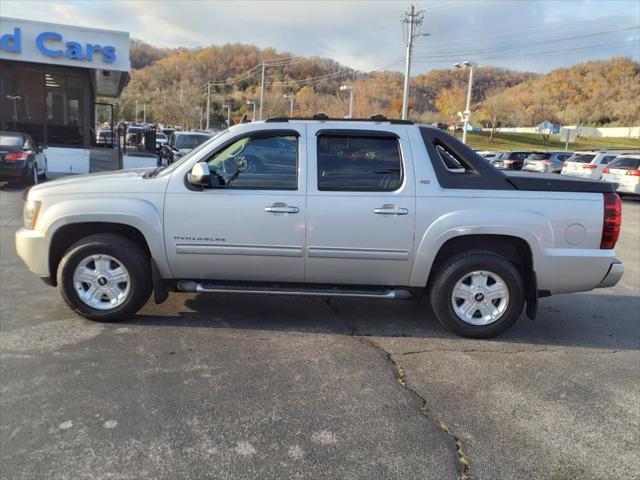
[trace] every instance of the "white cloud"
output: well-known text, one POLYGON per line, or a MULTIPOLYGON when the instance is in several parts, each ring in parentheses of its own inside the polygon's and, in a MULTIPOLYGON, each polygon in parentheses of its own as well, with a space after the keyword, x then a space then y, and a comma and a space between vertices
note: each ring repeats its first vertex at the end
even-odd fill
MULTIPOLYGON (((157 46, 173 47, 180 46, 194 47, 237 42, 269 47, 299 55, 330 57, 354 68, 366 70, 403 57, 405 49, 400 18, 410 1, 290 1, 280 0, 202 1, 132 0, 55 2, 0 0, 1 13, 8 16, 129 31, 131 35, 157 46)), ((637 31, 601 37, 549 44, 546 40, 640 23, 640 4, 634 0, 608 0, 606 9, 602 9, 602 2, 562 0, 522 1, 476 0, 455 1, 433 0, 419 2, 418 7, 425 10, 423 30, 432 35, 416 41, 416 73, 449 65, 474 52, 483 51, 481 63, 511 68, 541 71, 595 57, 605 57, 620 53, 638 56, 633 47, 633 38, 637 38, 637 31), (609 42, 612 48, 537 57, 532 52, 574 47, 609 42), (506 46, 509 58, 495 59, 506 46), (631 36, 632 40, 626 49, 619 43, 631 36), (518 49, 511 48, 523 43, 527 45, 518 49)), ((401 62, 392 68, 402 70, 401 62)))

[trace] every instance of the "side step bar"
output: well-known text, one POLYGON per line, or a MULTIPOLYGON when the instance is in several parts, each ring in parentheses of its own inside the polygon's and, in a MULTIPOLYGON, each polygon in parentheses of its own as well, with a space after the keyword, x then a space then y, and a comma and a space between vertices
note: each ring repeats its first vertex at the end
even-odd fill
POLYGON ((414 295, 410 290, 401 288, 399 289, 385 289, 381 288, 363 289, 356 289, 329 287, 295 286, 277 286, 245 285, 224 284, 212 283, 200 283, 193 281, 179 281, 177 285, 178 290, 183 292, 200 293, 234 293, 257 294, 297 295, 318 296, 334 296, 390 299, 407 299, 414 295))

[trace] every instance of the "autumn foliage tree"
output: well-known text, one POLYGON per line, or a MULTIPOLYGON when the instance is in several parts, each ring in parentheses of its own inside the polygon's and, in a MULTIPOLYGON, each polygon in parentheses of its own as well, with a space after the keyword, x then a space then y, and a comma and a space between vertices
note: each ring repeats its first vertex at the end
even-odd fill
MULTIPOLYGON (((196 126, 199 122, 199 112, 206 104, 206 83, 211 80, 211 124, 219 128, 226 124, 226 104, 232 105, 232 118, 235 122, 245 113, 252 115, 248 100, 258 101, 260 89, 260 68, 255 68, 264 60, 278 65, 266 68, 265 95, 263 109, 263 117, 289 115, 289 104, 283 94, 295 94, 294 116, 309 116, 321 112, 338 118, 348 114, 349 94, 338 89, 343 83, 354 87, 354 117, 367 117, 378 113, 396 119, 401 115, 403 75, 399 72, 387 71, 364 73, 347 68, 330 59, 317 57, 303 58, 293 57, 290 53, 239 44, 231 44, 195 49, 158 49, 142 42, 133 41, 130 54, 133 68, 131 81, 117 102, 119 119, 133 120, 135 116, 135 101, 146 106, 147 119, 155 122, 196 126)), ((492 67, 474 68, 471 123, 493 129, 493 135, 499 126, 533 126, 545 120, 555 123, 581 125, 631 125, 640 121, 638 111, 640 65, 628 58, 619 57, 607 60, 587 62, 541 75, 492 67)), ((468 73, 460 69, 430 70, 411 79, 409 117, 423 122, 459 124, 457 112, 465 109, 468 73)))

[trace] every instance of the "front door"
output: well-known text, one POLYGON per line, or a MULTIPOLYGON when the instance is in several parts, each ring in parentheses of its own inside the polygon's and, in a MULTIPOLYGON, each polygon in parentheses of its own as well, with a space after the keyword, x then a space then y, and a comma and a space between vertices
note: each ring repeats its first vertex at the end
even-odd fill
POLYGON ((274 128, 252 133, 245 133, 226 142, 207 158, 212 178, 211 187, 201 189, 193 188, 185 180, 174 175, 168 188, 165 205, 165 245, 170 266, 174 277, 181 279, 303 282, 304 278, 304 259, 306 198, 305 193, 305 126, 285 130, 274 128))
POLYGON ((381 285, 408 285, 411 271, 415 209, 413 172, 409 145, 402 139, 406 127, 399 125, 356 127, 349 130, 328 129, 325 125, 308 126, 308 150, 307 243, 306 282, 381 285))

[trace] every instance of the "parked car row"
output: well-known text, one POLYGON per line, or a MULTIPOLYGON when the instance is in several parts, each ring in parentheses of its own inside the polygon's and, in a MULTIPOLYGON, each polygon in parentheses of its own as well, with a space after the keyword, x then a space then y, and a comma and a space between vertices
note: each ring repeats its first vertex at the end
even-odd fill
POLYGON ((617 191, 621 193, 634 194, 640 194, 640 153, 627 150, 603 150, 601 151, 580 151, 576 152, 564 151, 551 151, 541 152, 519 151, 497 152, 482 151, 476 152, 495 167, 504 170, 518 170, 542 173, 554 173, 594 180, 602 180, 619 184, 617 191))

